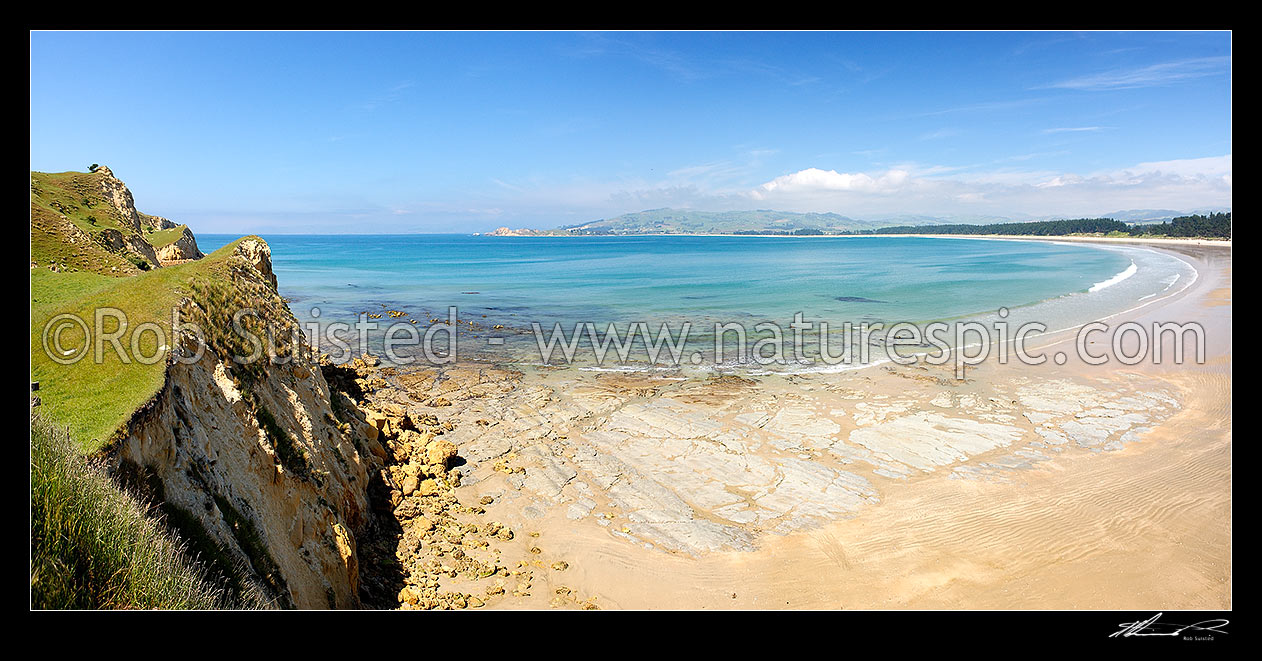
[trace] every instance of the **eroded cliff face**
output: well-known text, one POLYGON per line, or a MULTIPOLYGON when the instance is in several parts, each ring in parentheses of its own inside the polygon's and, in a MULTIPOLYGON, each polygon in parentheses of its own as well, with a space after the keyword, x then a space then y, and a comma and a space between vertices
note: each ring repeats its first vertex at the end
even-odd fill
POLYGON ((162 266, 155 248, 138 234, 127 234, 111 228, 100 231, 98 235, 98 241, 112 252, 124 255, 130 253, 144 260, 149 267, 156 268, 162 266))
MULTIPOLYGON (((278 606, 305 608, 359 607, 359 565, 356 537, 369 523, 368 480, 374 458, 361 412, 342 397, 335 408, 328 383, 302 343, 292 346, 286 363, 242 366, 225 356, 212 330, 204 342, 191 332, 182 333, 172 350, 163 388, 129 423, 127 434, 108 455, 118 474, 139 474, 156 487, 151 491, 187 525, 201 530, 182 530, 185 536, 209 538, 234 565, 241 581, 255 586, 278 606), (201 355, 195 363, 177 359, 201 355)), ((238 297, 282 322, 296 322, 276 293, 268 246, 259 239, 245 239, 231 258, 223 294, 185 299, 185 313, 208 324, 218 317, 210 307, 238 297)))
MULTIPOLYGON (((144 260, 154 268, 161 267, 161 262, 156 249, 143 238, 143 231, 146 225, 143 219, 144 214, 139 213, 135 207, 133 195, 124 182, 117 178, 108 167, 102 166, 95 171, 101 175, 100 182, 101 192, 105 199, 119 214, 123 227, 123 231, 111 229, 103 231, 100 235, 101 242, 112 251, 121 253, 129 252, 144 260)), ((159 225, 163 219, 153 217, 159 225)))
POLYGON ((270 257, 270 248, 265 242, 251 238, 247 238, 239 244, 238 251, 241 258, 252 268, 259 273, 263 280, 270 284, 274 291, 277 287, 277 279, 272 268, 270 257))
POLYGON ((116 177, 108 167, 101 166, 95 171, 102 175, 101 182, 102 192, 106 199, 120 214, 126 228, 138 234, 142 233, 143 228, 140 214, 136 209, 133 196, 126 184, 116 177))

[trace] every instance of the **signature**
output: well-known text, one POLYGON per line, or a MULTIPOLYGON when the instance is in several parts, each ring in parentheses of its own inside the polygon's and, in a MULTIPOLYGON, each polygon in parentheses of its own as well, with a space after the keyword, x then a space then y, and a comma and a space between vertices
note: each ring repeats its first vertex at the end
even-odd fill
POLYGON ((1108 637, 1155 636, 1165 636, 1176 637, 1188 632, 1229 633, 1221 628, 1227 625, 1229 621, 1225 619, 1212 619, 1186 625, 1158 621, 1164 613, 1159 613, 1146 620, 1126 623, 1122 623, 1122 629, 1113 633, 1108 637))

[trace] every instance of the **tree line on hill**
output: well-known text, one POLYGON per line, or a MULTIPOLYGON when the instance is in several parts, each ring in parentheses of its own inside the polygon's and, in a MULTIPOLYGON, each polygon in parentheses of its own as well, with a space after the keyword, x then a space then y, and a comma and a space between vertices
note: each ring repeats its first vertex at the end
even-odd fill
POLYGON ((898 226, 851 232, 851 234, 934 234, 969 235, 1056 236, 1086 234, 1120 236, 1145 236, 1231 238, 1231 212, 1181 216, 1162 223, 1132 225, 1110 218, 1077 219, 973 225, 966 224, 946 225, 898 226))
POLYGON ((1175 218, 1167 222, 1133 227, 1132 231, 1141 230, 1143 234, 1176 237, 1209 237, 1230 239, 1232 226, 1231 212, 1224 213, 1212 213, 1208 215, 1194 215, 1175 218))
MULTIPOLYGON (((907 234, 1042 236, 1097 235, 1120 237, 1189 237, 1231 239, 1231 212, 1176 217, 1163 223, 1133 224, 1110 218, 1090 218, 986 224, 905 225, 851 230, 807 228, 789 229, 745 229, 729 231, 735 235, 776 236, 907 234)), ((570 234, 584 235, 693 234, 673 228, 656 231, 635 231, 619 232, 604 228, 570 228, 565 231, 570 234)))

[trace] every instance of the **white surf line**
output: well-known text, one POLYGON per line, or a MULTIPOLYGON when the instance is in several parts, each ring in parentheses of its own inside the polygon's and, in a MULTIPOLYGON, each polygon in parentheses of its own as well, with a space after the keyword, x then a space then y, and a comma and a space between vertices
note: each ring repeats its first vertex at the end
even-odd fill
MULTIPOLYGON (((1045 333, 1042 335, 1054 335, 1081 328, 1092 323, 1102 322, 1115 317, 1132 312, 1177 295, 1191 287, 1199 278, 1200 274, 1198 269, 1191 263, 1178 256, 1171 253, 1160 253, 1150 248, 1144 247, 1136 247, 1136 249, 1147 250, 1156 254, 1164 254, 1184 263, 1192 270, 1193 275, 1186 285, 1173 293, 1133 307, 1098 319, 1074 326, 1045 333)), ((1058 339, 1047 344, 1034 348, 1039 351, 1056 345, 1065 340, 1058 339)), ((1175 278, 1162 292, 1168 291, 1179 279, 1177 273, 1175 278)))
MULTIPOLYGON (((1177 295, 1191 287, 1199 278, 1200 272, 1193 264, 1173 253, 1160 252, 1147 246, 1125 245, 1126 249, 1145 250, 1154 254, 1171 257, 1186 264, 1193 272, 1192 277, 1185 286, 1170 294, 1137 306, 1077 325, 1042 333, 1040 335, 1047 336, 1056 335, 1081 328, 1090 324, 1104 321, 1139 309, 1177 295)), ((769 371, 764 375, 824 374, 867 369, 894 361, 890 357, 864 364, 844 367, 832 366, 798 372, 785 372, 769 371)), ((1032 239, 1014 239, 971 237, 958 237, 980 240, 996 240, 1021 241, 1037 243, 1058 243, 1064 245, 1091 245, 1090 242, 1072 242, 1032 239)), ((1137 267, 1132 259, 1131 266, 1111 279, 1116 281, 1105 286, 1110 286, 1137 273, 1137 267)), ((981 346, 981 342, 952 348, 943 353, 944 358, 960 350, 981 346)), ((1058 339, 1041 346, 1034 347, 1034 350, 1043 350, 1061 343, 1063 339, 1058 339)), ((925 351, 908 355, 908 358, 927 356, 934 352, 925 351)), ((1167 291, 1180 279, 1179 274, 1175 274, 1175 278, 1161 293, 1167 291)), ((1003 343, 1010 345, 1015 344, 1015 337, 1003 343)), ((1099 249, 1108 250, 1101 244, 1095 244, 1099 249)), ((1137 298, 1137 302, 1154 295, 1137 298)), ((925 238, 958 238, 945 236, 925 238)), ((656 369, 673 369, 673 367, 659 367, 656 369)), ((1091 293, 1098 290, 1090 289, 1085 293, 1091 293)), ((712 366, 708 370, 719 369, 712 366)), ((900 236, 915 236, 913 235, 896 235, 900 236)))
POLYGON ((1163 289, 1162 292, 1155 292, 1155 293, 1146 295, 1136 300, 1142 301, 1155 296, 1161 293, 1169 290, 1180 278, 1181 274, 1176 273, 1170 280, 1163 289))
MULTIPOLYGON (((1131 249, 1146 250, 1155 254, 1172 257, 1182 262, 1192 270, 1193 275, 1188 283, 1177 291, 1165 296, 1131 308, 1073 326, 1046 332, 1039 334, 1044 336, 1056 335, 1081 328, 1092 323, 1102 322, 1120 315, 1126 314, 1182 293, 1194 284, 1199 278, 1199 271, 1193 264, 1174 254, 1158 252, 1148 247, 1136 246, 1126 246, 1131 249)), ((893 361, 891 358, 871 363, 852 367, 848 369, 834 371, 846 371, 869 368, 893 361)), ((942 355, 945 357, 963 349, 980 347, 982 342, 978 342, 960 347, 951 348, 942 355)), ((1041 346, 1033 347, 1035 351, 1043 350, 1061 343, 1064 339, 1058 339, 1041 346)), ((908 355, 908 357, 921 357, 929 355, 934 352, 925 351, 908 355)), ((1161 292, 1167 291, 1179 279, 1177 278, 1161 292)), ((1015 337, 1002 344, 1015 344, 1015 337)), ((1132 265, 1127 270, 1136 268, 1132 259, 1132 265)), ((1029 239, 1017 239, 1027 241, 1036 241, 1029 239)), ((1126 278, 1135 273, 1131 272, 1126 278)))
POLYGON ((1093 284, 1087 291, 1089 293, 1094 293, 1112 286, 1123 281, 1132 276, 1137 272, 1137 266, 1132 259, 1130 265, 1124 270, 1104 281, 1093 284))
MULTIPOLYGON (((1142 308, 1174 296, 1188 289, 1199 279, 1199 272, 1194 265, 1176 255, 1158 252, 1147 247, 1135 246, 1125 246, 1130 249, 1146 250, 1155 254, 1172 257, 1182 262, 1192 270, 1193 275, 1188 283, 1177 291, 1161 298, 1118 312, 1080 324, 1039 334, 1043 336, 1051 336, 1079 329, 1090 324, 1104 321, 1142 308)), ((884 358, 866 364, 839 366, 828 366, 794 372, 769 371, 764 374, 750 374, 755 376, 760 375, 829 374, 866 369, 893 362, 893 358, 884 358)), ((1137 267, 1132 259, 1131 266, 1108 280, 1109 284, 1099 288, 1101 289, 1126 279, 1137 272, 1137 267)), ((945 357, 963 349, 979 347, 982 343, 978 342, 958 347, 951 348, 942 355, 945 357)), ((1036 352, 1060 344, 1063 339, 1058 339, 1041 346, 1033 347, 1036 352)), ((908 358, 927 356, 934 352, 925 351, 907 355, 908 358)), ((1168 291, 1178 279, 1178 273, 1176 277, 1162 292, 1168 291)), ((1014 337, 1001 344, 1011 345, 1015 343, 1014 337)), ((1136 300, 1140 301, 1157 294, 1153 294, 1136 300)), ((1085 293, 1091 293, 1099 289, 1090 289, 1085 293)), ((1032 242, 1037 240, 1017 239, 1032 242)), ((720 368, 709 367, 710 371, 720 368)), ((660 367, 656 369, 672 369, 660 367)))

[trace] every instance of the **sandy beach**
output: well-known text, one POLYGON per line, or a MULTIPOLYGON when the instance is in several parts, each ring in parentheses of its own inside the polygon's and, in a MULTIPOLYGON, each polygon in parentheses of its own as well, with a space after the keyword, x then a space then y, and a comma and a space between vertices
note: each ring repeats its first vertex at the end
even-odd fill
MULTIPOLYGON (((1231 605, 1231 244, 1162 241, 1145 245, 1174 253, 1195 266, 1199 276, 1189 287, 1109 321, 1200 321, 1207 333, 1205 364, 1088 365, 1075 358, 1073 332, 1050 338, 1044 349, 1070 355, 1065 365, 985 362, 955 380, 950 367, 882 365, 833 374, 698 377, 656 372, 599 372, 570 369, 511 370, 485 364, 390 371, 371 401, 440 420, 459 453, 460 503, 482 503, 485 518, 513 528, 515 538, 479 552, 514 569, 513 579, 495 579, 487 608, 788 609, 1225 609, 1231 605)), ((424 561, 424 550, 399 550, 404 566, 424 561)), ((482 590, 454 578, 441 589, 482 590)))

